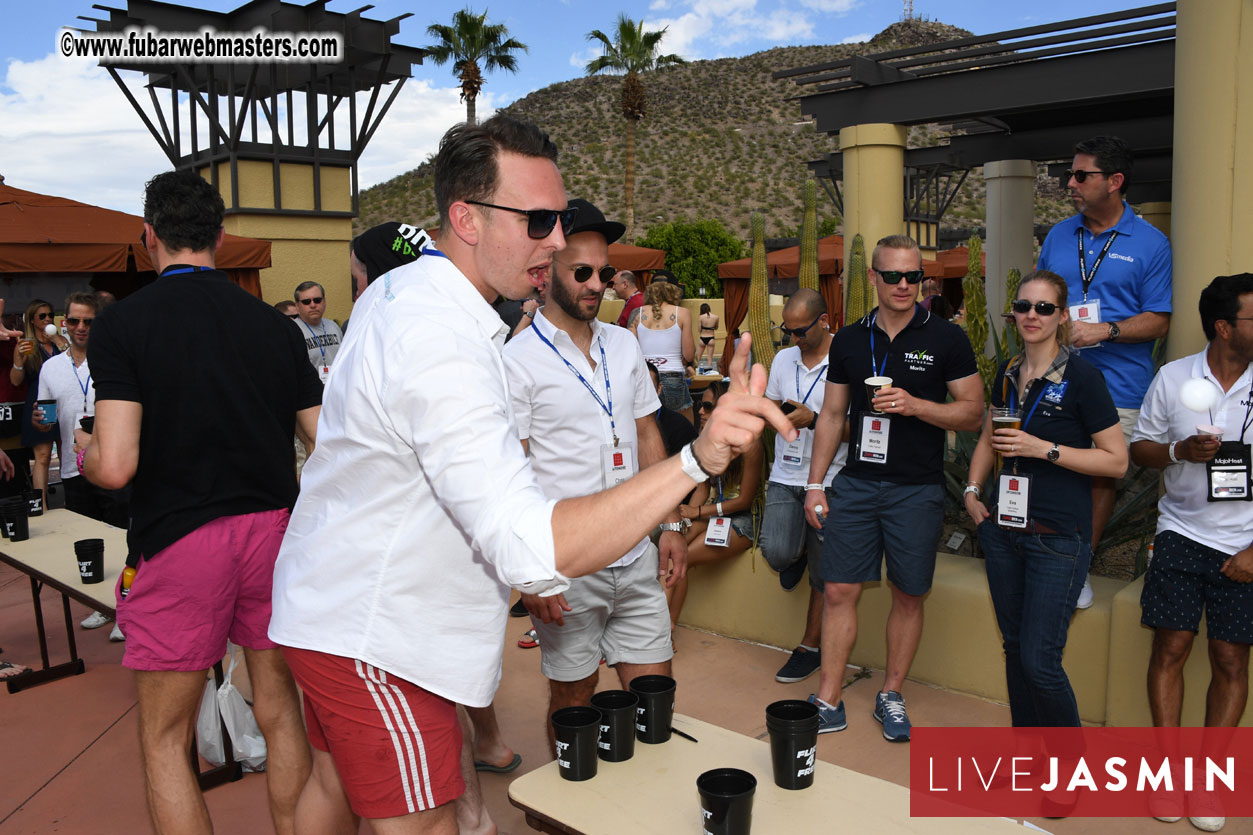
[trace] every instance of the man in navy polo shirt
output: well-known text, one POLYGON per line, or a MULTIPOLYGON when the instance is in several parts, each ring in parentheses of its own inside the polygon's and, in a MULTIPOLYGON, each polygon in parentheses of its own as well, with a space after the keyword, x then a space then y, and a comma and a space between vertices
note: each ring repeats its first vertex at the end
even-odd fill
MULTIPOLYGON (((1067 280, 1074 347, 1083 349, 1082 357, 1103 373, 1118 412, 1125 438, 1129 441, 1154 371, 1153 342, 1167 334, 1172 306, 1171 250, 1167 237, 1133 212, 1124 198, 1132 174, 1133 158, 1127 143, 1116 137, 1100 136, 1077 143, 1067 187, 1080 214, 1054 225, 1042 246, 1037 268, 1053 271, 1067 280)), ((1093 548, 1098 543, 1115 504, 1115 479, 1093 477, 1093 548)), ((1086 583, 1077 605, 1082 608, 1092 605, 1091 585, 1086 583)))
POLYGON ((826 515, 820 575, 825 581, 819 689, 810 699, 819 705, 821 734, 846 728, 841 682, 857 632, 857 604, 863 583, 880 580, 882 556, 886 553, 893 602, 887 621, 887 670, 873 713, 888 741, 909 741, 910 724, 900 691, 921 638, 924 596, 931 586, 944 508, 943 454, 946 430, 976 430, 984 414, 983 389, 970 343, 961 329, 915 303, 923 274, 919 247, 909 236, 895 235, 881 239, 873 251, 871 275, 880 305, 860 321, 842 328, 832 340, 823 405, 816 424, 805 499, 807 521, 818 528, 826 515), (848 463, 832 482, 835 499, 828 508, 822 482, 841 439, 846 414, 851 430, 848 463), (866 380, 873 377, 892 378, 869 400, 866 380))

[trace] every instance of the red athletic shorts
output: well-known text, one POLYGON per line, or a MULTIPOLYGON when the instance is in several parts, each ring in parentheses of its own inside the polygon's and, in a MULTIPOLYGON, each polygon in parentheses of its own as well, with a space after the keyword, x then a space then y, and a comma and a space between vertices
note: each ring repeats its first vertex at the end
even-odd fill
POLYGON ((460 769, 462 735, 454 703, 359 660, 283 646, 283 655, 304 695, 305 719, 309 741, 315 749, 330 753, 354 813, 367 819, 390 818, 435 808, 459 797, 465 788, 460 769))

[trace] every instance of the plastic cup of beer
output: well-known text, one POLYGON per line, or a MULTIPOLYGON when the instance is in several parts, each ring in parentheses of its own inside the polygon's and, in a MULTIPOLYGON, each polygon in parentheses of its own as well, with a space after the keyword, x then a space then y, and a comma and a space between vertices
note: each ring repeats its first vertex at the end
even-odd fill
MULTIPOLYGON (((1021 415, 1018 409, 1005 407, 992 409, 992 429, 1021 429, 1021 415)), ((1001 452, 996 452, 995 459, 994 476, 1000 472, 1003 464, 1001 452)))
POLYGON ((883 413, 874 407, 873 402, 874 398, 881 388, 891 387, 893 381, 891 377, 883 376, 873 376, 865 379, 864 381, 868 403, 871 410, 877 414, 883 413))
POLYGON ((32 340, 28 339, 20 339, 17 344, 17 353, 19 357, 23 358, 31 356, 34 354, 34 344, 32 340))

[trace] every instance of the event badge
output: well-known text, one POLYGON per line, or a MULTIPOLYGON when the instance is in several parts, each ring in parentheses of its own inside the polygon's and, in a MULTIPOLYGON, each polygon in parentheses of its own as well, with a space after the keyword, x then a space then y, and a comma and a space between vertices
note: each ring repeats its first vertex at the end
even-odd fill
POLYGON ((318 373, 320 381, 325 385, 329 377, 330 368, 327 364, 323 364, 318 367, 318 373))
POLYGON ((718 516, 711 519, 706 529, 705 544, 710 546, 727 547, 729 540, 731 528, 730 518, 725 516, 718 516))
MULTIPOLYGON (((1101 317, 1100 310, 1101 304, 1100 299, 1093 299, 1080 302, 1069 307, 1070 320, 1088 323, 1101 323, 1101 317)), ((1103 344, 1099 342, 1092 346, 1086 347, 1097 347, 1103 344)))
POLYGON ((620 443, 619 445, 607 444, 602 445, 601 450, 604 489, 608 489, 627 480, 636 474, 634 449, 632 443, 620 443))
POLYGON ((890 422, 890 418, 883 415, 870 413, 863 413, 861 419, 861 432, 859 441, 858 460, 869 463, 886 464, 888 453, 890 422))
POLYGON ((1003 528, 1025 529, 1028 523, 1028 511, 1030 487, 1030 476, 1007 473, 1002 473, 999 478, 998 487, 997 516, 997 524, 1003 528))
POLYGON ((807 459, 807 445, 812 433, 800 430, 796 439, 790 442, 785 442, 780 461, 782 467, 793 470, 800 469, 807 459))
POLYGON ((1235 441, 1224 441, 1220 445, 1215 457, 1206 464, 1208 492, 1206 500, 1210 502, 1231 501, 1253 501, 1253 494, 1250 490, 1250 445, 1235 441))

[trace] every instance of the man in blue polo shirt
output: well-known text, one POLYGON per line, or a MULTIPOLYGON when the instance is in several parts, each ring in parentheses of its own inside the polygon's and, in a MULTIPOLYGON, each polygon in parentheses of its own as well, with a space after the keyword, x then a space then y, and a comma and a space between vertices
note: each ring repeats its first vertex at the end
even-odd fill
POLYGON ((857 603, 864 583, 878 581, 885 553, 893 602, 886 625, 887 661, 884 682, 872 713, 889 741, 908 742, 911 726, 900 691, 919 644, 923 622, 923 599, 931 586, 944 509, 943 456, 946 430, 975 431, 984 416, 983 388, 971 344, 961 329, 916 304, 923 273, 919 246, 907 236, 895 235, 880 239, 872 254, 870 274, 880 303, 868 316, 841 329, 832 340, 823 403, 816 423, 805 494, 805 514, 810 525, 820 527, 826 515, 820 575, 825 582, 821 637, 821 670, 818 691, 810 698, 819 706, 820 734, 846 728, 841 682, 857 633, 857 603), (850 426, 848 463, 832 481, 833 500, 828 503, 823 483, 843 434, 846 415, 850 426), (869 378, 881 378, 871 400, 869 378))
MULTIPOLYGON (((1054 225, 1042 247, 1037 267, 1059 274, 1067 280, 1074 347, 1083 349, 1082 357, 1102 372, 1117 409, 1125 438, 1129 441, 1146 392, 1154 374, 1153 342, 1166 335, 1170 322, 1172 289, 1171 252, 1167 237, 1133 212, 1124 198, 1132 174, 1133 158, 1127 143, 1116 137, 1100 136, 1077 143, 1067 186, 1080 214, 1054 225)), ((1098 544, 1115 504, 1115 479, 1093 477, 1093 548, 1098 544)), ((1091 586, 1086 581, 1077 606, 1082 609, 1092 604, 1091 586)))

